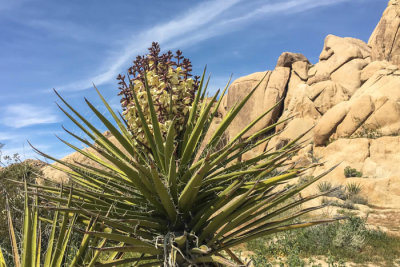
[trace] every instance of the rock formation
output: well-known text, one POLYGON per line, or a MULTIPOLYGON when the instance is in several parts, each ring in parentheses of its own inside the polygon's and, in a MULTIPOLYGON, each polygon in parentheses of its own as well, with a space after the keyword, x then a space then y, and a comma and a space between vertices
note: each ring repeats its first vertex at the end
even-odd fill
MULTIPOLYGON (((265 78, 233 126, 229 130, 228 137, 235 135, 243 126, 279 101, 283 99, 282 105, 276 109, 274 113, 257 124, 257 130, 276 122, 294 117, 276 128, 277 135, 265 146, 256 151, 251 151, 245 156, 250 157, 264 150, 280 148, 281 144, 292 140, 308 130, 313 128, 303 139, 307 144, 292 161, 298 165, 306 165, 312 162, 325 162, 320 166, 309 171, 309 175, 315 176, 339 163, 337 168, 323 179, 335 185, 345 185, 349 183, 359 183, 362 187, 362 195, 367 198, 370 206, 393 210, 400 217, 400 50, 400 0, 391 0, 368 43, 354 38, 343 38, 331 35, 327 36, 318 62, 313 65, 303 55, 285 52, 279 58, 275 70, 252 74, 238 79, 232 83, 228 93, 223 100, 224 106, 220 114, 225 114, 234 103, 244 97, 260 80, 266 74, 265 78), (362 172, 362 178, 346 178, 343 171, 348 165, 362 172)), ((316 192, 316 186, 308 188, 308 193, 316 192)))
POLYGON ((400 65, 400 34, 399 30, 400 26, 400 0, 390 0, 388 6, 383 15, 380 21, 371 36, 368 43, 372 49, 372 60, 385 60, 393 62, 395 64, 400 65))

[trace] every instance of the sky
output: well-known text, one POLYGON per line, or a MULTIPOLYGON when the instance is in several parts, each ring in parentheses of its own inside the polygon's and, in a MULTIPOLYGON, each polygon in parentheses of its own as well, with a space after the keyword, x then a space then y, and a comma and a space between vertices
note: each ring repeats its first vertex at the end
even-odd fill
POLYGON ((195 73, 200 75, 205 65, 212 78, 208 89, 211 93, 224 86, 232 73, 234 79, 259 71, 273 70, 279 55, 285 51, 305 54, 311 63, 317 63, 326 35, 332 34, 342 37, 354 37, 367 42, 389 0, 211 0, 207 1, 195 0, 147 0, 119 0, 115 1, 97 0, 73 0, 63 1, 41 0, 0 0, 0 143, 5 145, 2 149, 3 156, 19 153, 22 158, 41 158, 33 152, 27 141, 44 152, 61 159, 73 151, 58 140, 57 136, 71 140, 63 130, 62 125, 80 135, 78 131, 55 104, 60 102, 52 90, 54 88, 93 123, 103 129, 85 105, 84 96, 101 110, 105 111, 92 87, 95 84, 115 110, 120 110, 116 76, 120 73, 124 74, 136 56, 145 54, 152 41, 159 41, 162 51, 181 49, 185 57, 191 59, 195 73))

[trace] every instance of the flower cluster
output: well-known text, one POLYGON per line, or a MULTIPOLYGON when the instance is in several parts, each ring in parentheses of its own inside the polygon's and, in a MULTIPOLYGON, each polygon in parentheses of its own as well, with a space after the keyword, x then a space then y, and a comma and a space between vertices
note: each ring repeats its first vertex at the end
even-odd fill
POLYGON ((186 117, 189 112, 193 102, 195 94, 199 86, 198 77, 191 78, 192 65, 190 61, 182 56, 182 52, 178 50, 175 55, 170 51, 160 55, 160 48, 158 44, 154 42, 149 49, 149 54, 145 56, 138 56, 134 62, 133 66, 128 69, 128 83, 125 76, 120 74, 117 78, 120 86, 121 103, 123 110, 123 115, 134 138, 143 144, 147 144, 133 95, 134 92, 138 99, 146 120, 148 126, 152 131, 152 126, 147 94, 145 86, 145 74, 152 98, 157 115, 160 128, 163 135, 165 136, 174 118, 175 122, 175 129, 177 133, 183 130, 186 117))

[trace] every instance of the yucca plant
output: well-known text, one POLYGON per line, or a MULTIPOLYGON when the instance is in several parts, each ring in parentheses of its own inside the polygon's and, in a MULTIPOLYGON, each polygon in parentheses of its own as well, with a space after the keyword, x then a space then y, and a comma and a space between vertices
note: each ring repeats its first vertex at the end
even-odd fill
POLYGON ((320 192, 324 192, 329 191, 332 189, 332 185, 331 182, 327 181, 322 181, 324 182, 320 182, 318 185, 318 188, 320 192))
MULTIPOLYGON (((234 254, 234 247, 264 235, 329 222, 334 219, 293 223, 293 220, 320 207, 301 209, 302 204, 328 192, 302 198, 295 198, 299 192, 322 177, 324 173, 303 183, 286 186, 289 181, 301 176, 308 168, 294 168, 285 163, 302 147, 297 142, 303 135, 276 151, 266 151, 255 157, 247 160, 240 160, 243 154, 269 141, 276 126, 281 122, 273 124, 247 137, 245 136, 253 126, 276 107, 266 111, 230 140, 222 142, 226 130, 258 87, 261 82, 241 101, 232 107, 206 141, 205 137, 215 119, 223 96, 228 88, 229 81, 221 95, 217 92, 211 99, 205 98, 209 79, 205 80, 205 71, 199 80, 190 78, 191 64, 188 60, 181 64, 181 52, 177 54, 175 63, 171 52, 160 56, 157 44, 153 44, 150 55, 136 59, 134 70, 130 69, 127 84, 124 76, 118 76, 122 90, 124 112, 122 116, 116 114, 96 88, 98 94, 109 113, 111 121, 89 101, 85 99, 88 106, 114 137, 113 143, 56 92, 60 99, 70 111, 60 108, 72 122, 86 134, 89 139, 85 139, 65 129, 67 133, 95 151, 83 150, 62 139, 61 141, 94 162, 96 164, 68 163, 36 150, 40 154, 59 163, 65 167, 52 166, 69 174, 72 183, 60 187, 42 186, 30 184, 33 193, 49 203, 45 208, 70 214, 79 225, 86 224, 85 237, 92 245, 82 248, 82 255, 91 250, 101 255, 95 259, 97 266, 113 266, 125 264, 132 266, 237 266, 245 264, 234 254)), ((88 260, 83 257, 79 264, 89 264, 88 260)))
MULTIPOLYGON (((86 257, 88 261, 88 266, 93 266, 97 259, 99 253, 95 254, 89 254, 88 243, 89 238, 88 234, 83 234, 81 244, 79 250, 75 251, 70 250, 68 246, 70 245, 72 233, 77 219, 77 215, 64 211, 56 211, 52 220, 39 217, 38 194, 34 194, 33 203, 30 203, 27 188, 27 184, 25 181, 25 196, 24 207, 23 230, 22 243, 19 247, 15 230, 13 225, 11 211, 7 201, 6 209, 8 220, 13 259, 13 266, 18 267, 37 267, 44 266, 48 267, 52 266, 56 267, 65 266, 68 257, 68 266, 80 266, 83 261, 83 257, 86 257), (42 221, 51 225, 51 229, 50 234, 46 240, 45 253, 42 250, 42 221)), ((6 261, 0 247, 0 267, 7 267, 6 261)), ((87 231, 95 227, 94 220, 86 223, 88 226, 87 231)), ((70 203, 72 195, 70 191, 68 203, 70 203)), ((99 240, 100 244, 105 240, 99 240)))
POLYGON ((346 184, 346 187, 345 187, 348 194, 349 195, 356 195, 360 193, 362 189, 362 187, 360 183, 353 182, 351 183, 346 184))

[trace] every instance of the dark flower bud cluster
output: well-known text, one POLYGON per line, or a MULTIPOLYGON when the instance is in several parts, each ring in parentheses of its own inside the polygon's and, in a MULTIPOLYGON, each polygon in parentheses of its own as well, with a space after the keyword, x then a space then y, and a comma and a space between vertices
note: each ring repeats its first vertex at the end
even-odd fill
POLYGON ((117 78, 120 92, 123 114, 133 135, 140 142, 147 144, 144 134, 140 118, 138 117, 137 108, 133 96, 135 92, 145 116, 148 126, 152 130, 151 116, 149 111, 148 100, 145 85, 145 74, 149 86, 153 104, 156 111, 162 134, 166 135, 173 118, 175 121, 175 127, 177 132, 181 131, 184 126, 186 116, 190 110, 197 90, 199 86, 199 76, 192 77, 192 65, 189 59, 183 57, 180 50, 176 51, 175 55, 170 51, 160 55, 160 47, 158 43, 153 42, 148 54, 144 56, 138 56, 129 69, 126 76, 120 74, 117 78))

